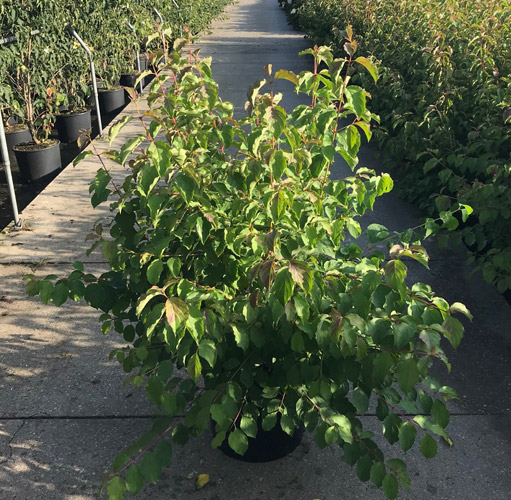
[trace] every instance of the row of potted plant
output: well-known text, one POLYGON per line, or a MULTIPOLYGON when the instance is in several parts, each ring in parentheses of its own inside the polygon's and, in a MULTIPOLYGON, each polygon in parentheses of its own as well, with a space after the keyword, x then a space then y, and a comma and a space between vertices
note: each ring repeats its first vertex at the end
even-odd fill
POLYGON ((62 142, 75 142, 80 135, 80 130, 91 130, 91 74, 87 54, 70 32, 69 27, 73 28, 91 50, 95 66, 95 75, 99 82, 99 102, 101 113, 112 116, 124 106, 126 97, 122 86, 132 86, 136 80, 137 52, 144 63, 144 51, 156 43, 150 36, 157 25, 169 37, 174 38, 181 29, 181 23, 188 23, 194 31, 204 27, 226 2, 222 0, 209 0, 202 3, 202 20, 198 23, 190 1, 175 2, 136 0, 62 0, 26 3, 21 0, 16 0, 0 19, 0 32, 4 42, 0 46, 0 105, 7 134, 8 148, 14 152, 24 181, 29 182, 37 179, 60 167, 60 146, 54 130, 55 125, 62 142))

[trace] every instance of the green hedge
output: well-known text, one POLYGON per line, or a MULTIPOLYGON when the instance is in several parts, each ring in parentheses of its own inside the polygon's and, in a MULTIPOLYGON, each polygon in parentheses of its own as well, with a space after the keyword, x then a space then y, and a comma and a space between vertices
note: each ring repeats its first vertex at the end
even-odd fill
POLYGON ((0 45, 0 106, 3 110, 4 117, 16 117, 20 120, 30 122, 30 114, 37 121, 32 134, 43 141, 52 129, 54 113, 63 105, 69 109, 78 108, 85 105, 90 89, 90 73, 87 55, 79 45, 66 31, 66 26, 72 25, 92 51, 97 75, 103 85, 114 86, 122 73, 133 73, 136 50, 143 51, 147 37, 154 33, 159 21, 153 9, 157 8, 164 20, 163 28, 170 31, 171 38, 177 38, 184 32, 182 27, 186 25, 193 34, 205 29, 214 17, 219 15, 229 0, 178 0, 179 10, 170 0, 40 0, 36 1, 16 0, 0 0, 0 34, 2 38, 12 35, 18 37, 16 42, 0 45), (128 21, 136 28, 136 34, 128 27, 128 21), (40 30, 40 34, 32 35, 33 30, 40 30))
POLYGON ((330 43, 340 52, 344 42, 342 28, 351 23, 359 40, 359 53, 372 56, 381 63, 379 83, 371 88, 373 109, 381 115, 382 122, 376 134, 382 146, 387 164, 397 175, 401 192, 411 201, 430 213, 444 211, 456 201, 473 206, 472 225, 458 228, 453 237, 465 242, 471 251, 471 259, 482 269, 485 279, 503 292, 511 288, 511 193, 510 189, 511 163, 511 3, 507 0, 385 0, 297 0, 283 4, 293 20, 316 44, 330 43))

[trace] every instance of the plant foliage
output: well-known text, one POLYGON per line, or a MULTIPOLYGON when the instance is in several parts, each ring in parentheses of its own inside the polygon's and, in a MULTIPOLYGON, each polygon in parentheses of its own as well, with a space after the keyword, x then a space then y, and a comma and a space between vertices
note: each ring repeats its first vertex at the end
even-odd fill
MULTIPOLYGON (((406 451, 416 445, 428 459, 436 453, 436 438, 450 442, 445 429, 450 418, 445 402, 456 393, 427 374, 435 357, 449 365, 442 347, 444 339, 457 348, 464 330, 454 313, 470 314, 461 303, 449 304, 423 283, 406 284, 408 259, 427 264, 427 254, 418 240, 420 229, 392 235, 383 225, 371 224, 363 233, 358 219, 373 207, 376 198, 392 190, 392 178, 357 164, 361 135, 371 138, 371 123, 378 119, 367 107, 369 93, 351 80, 354 70, 375 72, 369 60, 353 58, 355 42, 349 29, 346 35, 347 56, 335 60, 329 47, 316 47, 301 53, 313 59, 315 69, 298 74, 266 66, 266 77, 249 87, 247 104, 248 118, 235 120, 231 103, 220 100, 208 59, 199 60, 196 52, 179 55, 187 40, 179 40, 150 89, 146 117, 152 120, 143 133, 104 153, 85 151, 78 160, 94 154, 100 167, 90 189, 94 206, 109 202, 111 216, 98 222, 89 238, 111 266, 109 271, 98 276, 86 272, 80 261, 66 278, 27 276, 27 292, 57 306, 68 300, 83 300, 101 312, 102 333, 116 332, 127 344, 111 353, 137 387, 145 386, 147 397, 160 411, 153 427, 117 457, 103 484, 112 500, 140 491, 145 482, 155 482, 172 455, 172 446, 204 433, 212 419, 215 425, 214 448, 226 440, 235 453, 244 454, 259 425, 267 431, 277 425, 290 435, 303 423, 321 448, 336 444, 362 481, 370 480, 390 498, 397 496, 398 484, 408 489, 410 482, 404 461, 385 457, 374 433, 365 429, 360 418, 375 403, 383 438, 406 451), (310 102, 287 112, 280 104, 282 96, 272 90, 276 79, 288 79, 310 102), (353 173, 342 180, 330 180, 329 171, 336 158, 344 158, 353 173), (129 171, 122 183, 113 179, 113 161, 129 171), (355 240, 363 235, 367 242, 361 248, 355 240)), ((111 143, 129 119, 124 119, 110 128, 111 143)), ((426 230, 434 234, 445 222, 428 220, 426 230)))
POLYGON ((384 148, 387 162, 400 178, 401 193, 431 214, 438 214, 457 203, 466 203, 474 208, 474 216, 468 225, 459 218, 451 223, 460 230, 450 236, 455 241, 463 240, 471 251, 471 258, 483 272, 484 278, 503 292, 511 288, 511 234, 508 229, 511 216, 510 175, 511 157, 511 57, 510 4, 508 0, 469 1, 465 0, 449 0, 437 2, 409 0, 370 1, 354 0, 296 0, 283 4, 293 20, 317 43, 330 43, 341 54, 344 41, 339 27, 351 23, 360 34, 360 50, 365 55, 374 54, 379 60, 381 77, 378 85, 372 87, 368 78, 362 78, 374 97, 374 107, 383 119, 376 136, 384 148))

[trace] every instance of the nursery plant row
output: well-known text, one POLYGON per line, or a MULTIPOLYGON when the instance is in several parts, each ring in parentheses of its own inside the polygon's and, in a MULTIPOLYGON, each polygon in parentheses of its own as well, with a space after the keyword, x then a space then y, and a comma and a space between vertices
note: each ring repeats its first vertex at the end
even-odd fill
POLYGON ((102 116, 112 118, 125 104, 126 96, 123 86, 133 87, 137 77, 137 71, 154 68, 158 60, 148 60, 144 53, 156 47, 161 37, 156 37, 157 33, 171 40, 178 37, 188 30, 193 34, 200 32, 225 6, 227 0, 179 0, 173 1, 153 0, 43 0, 35 2, 0 0, 0 105, 11 161, 17 159, 23 182, 31 182, 45 177, 61 166, 59 140, 66 143, 75 143, 82 132, 91 129, 91 108, 94 104, 92 75, 88 50, 94 65, 94 77, 100 90, 98 103, 102 116))
MULTIPOLYGON (((511 167, 511 88, 510 83, 511 53, 511 3, 507 0, 447 0, 436 2, 425 0, 295 0, 283 4, 291 19, 316 43, 333 45, 340 54, 345 43, 342 30, 349 23, 359 38, 359 53, 372 56, 379 65, 380 79, 375 85, 365 75, 363 85, 372 93, 372 106, 382 119, 375 136, 383 147, 386 162, 398 177, 401 194, 431 214, 444 211, 457 202, 469 204, 475 210, 470 225, 462 223, 450 237, 465 243, 471 251, 471 259, 481 269, 486 280, 505 293, 511 288, 511 235, 509 228, 511 213, 510 175, 511 167)), ((460 221, 450 222, 455 230, 460 221)))

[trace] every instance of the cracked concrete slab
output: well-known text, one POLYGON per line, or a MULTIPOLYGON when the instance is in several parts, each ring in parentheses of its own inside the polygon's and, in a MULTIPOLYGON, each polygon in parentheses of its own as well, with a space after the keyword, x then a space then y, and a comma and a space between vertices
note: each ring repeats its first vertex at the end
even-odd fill
MULTIPOLYGON (((228 457, 210 447, 211 436, 208 430, 203 437, 189 441, 185 446, 174 446, 172 464, 162 473, 157 485, 147 485, 140 494, 140 498, 155 500, 255 500, 272 499, 297 500, 382 499, 382 494, 372 484, 359 482, 353 469, 342 461, 340 451, 335 446, 321 451, 307 433, 302 443, 292 454, 278 461, 266 463, 246 463, 228 457), (210 482, 198 492, 195 488, 196 474, 209 474, 210 482)), ((130 419, 28 420, 12 441, 13 458, 0 466, 0 478, 5 498, 20 500, 92 500, 97 493, 101 479, 115 455, 123 449, 123 444, 133 440, 150 425, 149 419, 130 419)), ((411 491, 400 496, 403 500, 480 500, 490 493, 492 500, 508 500, 511 487, 511 477, 508 472, 511 455, 509 444, 510 417, 470 416, 452 416, 449 431, 455 445, 451 448, 442 445, 435 460, 427 460, 414 448, 407 453, 408 468, 412 481, 411 491)), ((370 429, 382 425, 375 417, 361 417, 370 429)), ((388 457, 401 458, 402 453, 391 450, 388 457)), ((10 421, 11 431, 20 424, 10 421)), ((0 422, 0 432, 4 432, 5 422, 0 422)))

